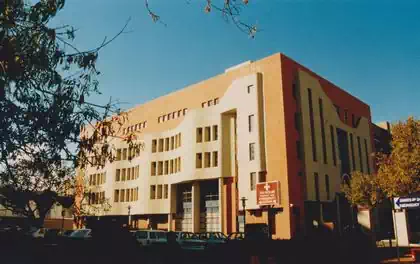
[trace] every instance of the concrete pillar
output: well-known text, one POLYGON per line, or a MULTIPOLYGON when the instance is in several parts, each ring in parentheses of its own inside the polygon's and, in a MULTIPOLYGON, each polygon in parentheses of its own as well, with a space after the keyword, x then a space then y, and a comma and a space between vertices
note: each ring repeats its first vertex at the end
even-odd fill
POLYGON ((225 212, 225 199, 226 201, 224 194, 224 180, 223 178, 219 178, 218 181, 219 203, 219 215, 220 231, 226 233, 226 220, 227 212, 225 212))
POLYGON ((398 236, 398 242, 399 246, 409 246, 409 235, 407 225, 407 216, 405 211, 401 211, 397 212, 393 211, 394 217, 394 223, 395 235, 396 239, 398 236))
POLYGON ((192 218, 193 223, 192 226, 193 232, 200 232, 200 186, 199 181, 197 181, 193 183, 192 188, 192 218))

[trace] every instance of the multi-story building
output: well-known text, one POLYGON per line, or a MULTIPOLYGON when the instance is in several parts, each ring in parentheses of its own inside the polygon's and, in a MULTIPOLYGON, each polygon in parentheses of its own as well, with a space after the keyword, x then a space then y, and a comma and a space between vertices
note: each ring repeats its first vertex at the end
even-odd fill
POLYGON ((117 161, 107 163, 103 169, 89 168, 84 173, 95 187, 100 198, 110 198, 112 208, 106 214, 115 217, 129 217, 134 226, 190 231, 221 231, 227 233, 237 231, 243 218, 242 196, 246 199, 246 223, 269 223, 274 238, 290 238, 304 232, 315 220, 319 223, 335 222, 330 209, 335 207, 336 195, 344 178, 354 170, 370 173, 373 165, 369 155, 373 150, 370 109, 368 105, 282 54, 276 54, 255 62, 249 61, 228 69, 222 74, 130 109, 128 116, 129 122, 124 128, 124 133, 138 131, 145 148, 139 153, 134 153, 122 142, 116 142, 117 161), (260 206, 257 201, 256 188, 257 183, 278 182, 280 197, 279 201, 271 206, 260 206))

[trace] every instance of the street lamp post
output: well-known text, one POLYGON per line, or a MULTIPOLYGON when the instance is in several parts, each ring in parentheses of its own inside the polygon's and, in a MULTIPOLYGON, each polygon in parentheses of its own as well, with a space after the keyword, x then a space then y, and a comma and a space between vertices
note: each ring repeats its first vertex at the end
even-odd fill
POLYGON ((244 230, 245 232, 246 218, 246 210, 245 212, 246 207, 246 203, 247 199, 244 197, 241 198, 242 204, 244 215, 244 230))
POLYGON ((128 208, 128 225, 130 228, 131 224, 131 214, 130 216, 131 210, 131 205, 130 205, 126 208, 128 208))

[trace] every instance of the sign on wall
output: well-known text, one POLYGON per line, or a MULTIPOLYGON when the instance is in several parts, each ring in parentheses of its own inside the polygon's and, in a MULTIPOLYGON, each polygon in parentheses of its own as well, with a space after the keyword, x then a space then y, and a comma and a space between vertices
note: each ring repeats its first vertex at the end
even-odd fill
POLYGON ((393 201, 394 207, 394 209, 398 210, 399 209, 420 209, 420 197, 395 197, 393 201))
POLYGON ((257 183, 256 187, 257 203, 259 206, 274 205, 279 205, 280 203, 280 185, 279 181, 270 181, 272 182, 267 182, 257 183))

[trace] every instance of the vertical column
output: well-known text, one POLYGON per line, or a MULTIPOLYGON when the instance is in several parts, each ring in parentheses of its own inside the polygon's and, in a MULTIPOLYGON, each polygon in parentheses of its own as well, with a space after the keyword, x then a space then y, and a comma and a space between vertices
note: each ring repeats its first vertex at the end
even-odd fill
POLYGON ((192 188, 192 217, 193 225, 192 223, 193 232, 200 232, 200 186, 199 181, 197 181, 193 183, 192 188))
POLYGON ((220 231, 224 233, 227 233, 226 227, 227 213, 225 210, 225 203, 226 201, 224 193, 224 180, 223 178, 219 178, 218 180, 218 184, 219 202, 219 221, 220 231))
POLYGON ((173 231, 177 230, 176 229, 176 222, 175 224, 176 219, 173 217, 176 215, 177 209, 177 185, 173 184, 172 184, 170 185, 169 186, 169 194, 168 194, 170 206, 169 214, 168 219, 168 230, 173 231))

